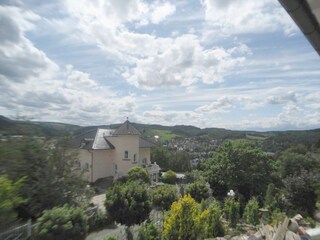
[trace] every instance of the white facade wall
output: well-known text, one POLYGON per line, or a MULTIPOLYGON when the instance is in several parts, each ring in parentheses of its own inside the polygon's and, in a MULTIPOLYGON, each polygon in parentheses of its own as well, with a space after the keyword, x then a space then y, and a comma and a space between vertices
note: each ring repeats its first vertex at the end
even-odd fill
POLYGON ((140 148, 139 151, 139 164, 141 165, 145 165, 145 163, 143 162, 144 158, 146 160, 146 165, 147 165, 151 163, 150 158, 150 148, 140 148))
POLYGON ((81 169, 85 171, 84 172, 83 176, 85 180, 90 181, 91 181, 91 153, 87 152, 89 151, 85 149, 79 149, 78 157, 81 169))
POLYGON ((139 136, 137 135, 120 135, 116 136, 108 137, 108 140, 114 145, 115 149, 114 157, 115 161, 114 163, 116 166, 117 170, 117 174, 114 175, 115 178, 125 176, 130 168, 138 165, 139 159, 139 136), (128 151, 128 158, 125 158, 125 151, 128 151), (136 155, 136 162, 134 162, 134 155, 136 155))
POLYGON ((114 153, 116 152, 112 149, 113 150, 91 150, 93 153, 93 164, 92 168, 93 170, 93 174, 92 178, 93 182, 100 178, 108 177, 113 176, 114 172, 114 164, 113 166, 114 158, 114 153))

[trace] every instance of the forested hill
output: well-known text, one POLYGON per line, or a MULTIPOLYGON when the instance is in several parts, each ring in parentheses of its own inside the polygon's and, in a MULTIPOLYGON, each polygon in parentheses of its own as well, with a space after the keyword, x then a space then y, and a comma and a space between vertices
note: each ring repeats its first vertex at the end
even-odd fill
POLYGON ((80 126, 62 123, 48 122, 39 122, 24 120, 14 120, 7 118, 3 116, 0 116, 0 134, 5 135, 3 136, 10 135, 14 135, 33 136, 44 137, 48 138, 60 136, 65 134, 69 132, 71 133, 80 129, 80 126))
MULTIPOLYGON (((256 142, 266 150, 274 151, 283 149, 293 145, 302 144, 309 146, 316 144, 320 144, 320 129, 295 131, 272 131, 266 132, 244 131, 239 131, 217 128, 207 128, 203 129, 192 126, 180 125, 172 126, 152 125, 131 123, 146 137, 152 137, 156 135, 163 141, 168 141, 175 138, 196 137, 201 137, 205 139, 218 139, 222 140, 231 139, 243 139, 256 142)), ((61 136, 68 134, 79 134, 98 128, 116 128, 120 126, 119 124, 96 126, 86 126, 86 127, 75 125, 62 123, 48 122, 41 122, 22 120, 13 120, 3 116, 0 116, 0 134, 4 136, 12 135, 36 136, 49 138, 61 136)))

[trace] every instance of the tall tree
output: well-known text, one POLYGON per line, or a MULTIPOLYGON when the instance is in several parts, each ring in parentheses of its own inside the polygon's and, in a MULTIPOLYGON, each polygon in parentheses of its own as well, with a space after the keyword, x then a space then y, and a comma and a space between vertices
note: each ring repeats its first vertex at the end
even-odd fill
POLYGON ((218 150, 214 152, 211 158, 206 161, 205 165, 206 169, 205 174, 209 182, 215 196, 220 197, 225 197, 228 190, 233 189, 242 195, 245 200, 249 200, 252 196, 263 196, 268 184, 272 181, 271 174, 273 170, 271 159, 262 151, 244 142, 228 142, 220 146, 218 150))
POLYGON ((35 217, 39 215, 43 210, 67 203, 72 204, 76 204, 86 200, 86 183, 82 178, 80 170, 76 168, 76 156, 65 148, 65 144, 55 145, 51 142, 50 144, 33 138, 23 138, 21 139, 9 139, 8 141, 0 143, 0 151, 1 149, 0 161, 1 171, 7 175, 11 180, 16 180, 24 176, 26 177, 24 186, 22 190, 22 195, 26 197, 27 201, 23 208, 26 215, 35 217))
POLYGON ((151 210, 151 203, 149 195, 147 189, 146 185, 134 181, 123 184, 115 184, 106 192, 106 196, 105 205, 107 211, 110 215, 113 220, 117 222, 125 225, 129 227, 135 224, 139 224, 147 219, 151 210))

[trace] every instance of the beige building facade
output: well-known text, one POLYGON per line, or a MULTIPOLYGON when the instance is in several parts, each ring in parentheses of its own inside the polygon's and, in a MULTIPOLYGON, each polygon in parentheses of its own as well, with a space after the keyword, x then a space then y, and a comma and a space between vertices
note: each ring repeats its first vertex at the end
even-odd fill
POLYGON ((99 179, 110 177, 116 179, 123 176, 126 176, 130 168, 137 166, 145 166, 152 180, 158 181, 160 168, 156 163, 151 164, 151 147, 155 146, 155 144, 142 137, 139 131, 128 121, 128 120, 117 129, 104 129, 100 128, 77 136, 73 139, 72 147, 77 149, 79 153, 78 158, 78 164, 84 171, 84 176, 88 181, 93 183, 99 179))

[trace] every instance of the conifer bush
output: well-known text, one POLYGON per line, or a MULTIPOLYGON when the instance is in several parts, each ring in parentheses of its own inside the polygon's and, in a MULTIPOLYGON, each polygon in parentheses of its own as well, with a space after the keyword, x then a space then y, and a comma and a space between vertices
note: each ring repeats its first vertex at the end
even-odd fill
POLYGON ((239 220, 240 214, 240 203, 233 197, 229 197, 231 198, 227 198, 224 204, 224 211, 225 217, 229 222, 229 226, 235 228, 239 220))
POLYGON ((195 240, 199 239, 202 233, 203 225, 203 219, 205 219, 204 215, 206 215, 208 211, 204 211, 202 215, 199 204, 189 195, 185 195, 185 196, 181 198, 176 202, 173 203, 170 210, 168 214, 164 219, 164 228, 162 234, 163 240, 195 240))
POLYGON ((257 225, 259 222, 259 205, 256 199, 257 198, 252 198, 246 205, 244 211, 243 217, 247 223, 249 223, 253 225, 257 225))
POLYGON ((225 228, 221 220, 222 211, 218 202, 217 201, 213 201, 210 205, 208 209, 208 213, 205 225, 205 232, 206 238, 208 238, 223 237, 225 234, 225 228))

